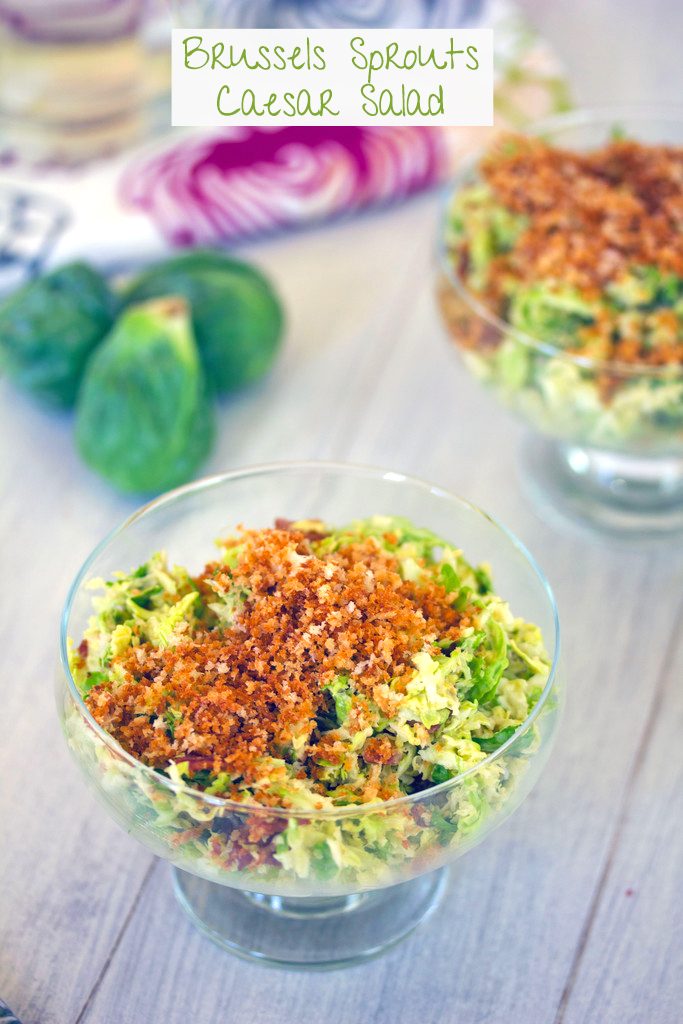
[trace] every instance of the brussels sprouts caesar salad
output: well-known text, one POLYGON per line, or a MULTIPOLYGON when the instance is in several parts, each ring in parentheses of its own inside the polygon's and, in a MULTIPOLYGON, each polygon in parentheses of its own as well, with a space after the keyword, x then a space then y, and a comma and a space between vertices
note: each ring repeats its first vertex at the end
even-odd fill
MULTIPOLYGON (((137 801, 149 797, 145 813, 172 833, 173 846, 186 857, 202 860, 201 872, 251 872, 266 880, 285 873, 296 879, 337 878, 348 883, 372 885, 400 864, 429 857, 432 848, 466 841, 507 798, 538 741, 535 723, 527 721, 547 685, 550 665, 539 628, 516 616, 495 591, 488 566, 472 567, 456 547, 405 519, 377 516, 337 529, 317 521, 277 520, 274 529, 243 529, 220 542, 220 556, 195 577, 157 552, 134 571, 92 582, 94 612, 82 640, 71 652, 72 676, 93 718, 127 753, 153 771, 139 772, 137 801), (423 793, 461 775, 463 780, 439 790, 440 800, 396 803, 396 799, 423 793), (488 758, 508 743, 512 757, 488 758)), ((100 760, 104 773, 113 763, 104 751, 100 760)))
POLYGON ((502 140, 480 161, 477 176, 455 194, 446 214, 445 236, 446 258, 454 276, 485 312, 482 317, 446 287, 441 297, 444 315, 473 372, 498 389, 502 397, 548 432, 607 447, 636 446, 663 448, 683 444, 683 148, 617 139, 592 152, 561 149, 538 138, 512 136, 502 140))

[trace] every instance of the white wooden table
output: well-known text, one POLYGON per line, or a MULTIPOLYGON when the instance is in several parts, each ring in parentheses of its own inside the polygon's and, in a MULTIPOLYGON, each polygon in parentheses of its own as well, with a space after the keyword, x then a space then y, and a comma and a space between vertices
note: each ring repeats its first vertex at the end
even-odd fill
MULTIPOLYGON (((52 697, 59 612, 71 577, 96 541, 133 508, 86 472, 73 450, 69 418, 44 414, 0 384, 0 994, 27 1024, 300 1024, 673 1024, 683 1019, 683 865, 681 736, 683 732, 683 544, 643 550, 621 547, 545 521, 526 496, 517 470, 521 429, 469 380, 443 338, 430 293, 436 198, 428 195, 398 210, 255 247, 249 253, 273 273, 290 311, 288 345, 277 370, 261 388, 222 407, 220 440, 206 471, 286 458, 335 458, 375 463, 425 476, 467 496, 503 519, 533 550, 555 587, 563 623, 568 706, 557 747, 539 786, 514 818, 456 866, 448 895, 432 920, 388 955, 366 966, 326 975, 303 975, 255 968, 224 954, 195 932, 171 896, 169 869, 117 829, 87 792, 59 733, 52 697)), ((547 33, 566 57, 582 100, 679 98, 683 76, 671 41, 683 34, 675 3, 605 3, 601 36, 591 35, 598 4, 544 5, 528 0, 547 33)))

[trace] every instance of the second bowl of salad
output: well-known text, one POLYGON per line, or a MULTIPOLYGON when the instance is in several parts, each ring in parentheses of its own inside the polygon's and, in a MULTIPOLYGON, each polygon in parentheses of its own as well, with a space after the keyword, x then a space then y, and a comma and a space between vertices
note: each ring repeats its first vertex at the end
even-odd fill
POLYGON ((440 228, 439 304, 447 329, 472 374, 529 424, 539 440, 527 448, 527 467, 540 490, 565 508, 610 530, 658 532, 683 527, 683 110, 639 108, 576 112, 551 120, 527 135, 504 136, 470 165, 450 189, 440 228))

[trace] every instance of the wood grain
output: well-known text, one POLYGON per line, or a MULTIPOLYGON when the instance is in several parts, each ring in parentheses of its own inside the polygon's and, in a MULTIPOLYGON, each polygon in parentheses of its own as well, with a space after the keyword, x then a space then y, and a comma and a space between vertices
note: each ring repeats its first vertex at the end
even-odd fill
POLYGON ((656 698, 656 709, 646 727, 645 740, 637 757, 610 856, 607 861, 585 942, 578 949, 572 982, 558 1014, 557 1024, 579 1024, 583 1021, 599 1019, 598 1014, 608 1007, 611 1019, 630 1024, 656 1019, 672 1023, 681 1019, 681 985, 683 974, 683 767, 680 751, 680 738, 683 728, 683 644, 678 633, 672 640, 656 698))
MULTIPOLYGON (((107 530, 132 510, 135 502, 115 496, 82 466, 73 450, 69 418, 44 414, 0 383, 0 921, 0 994, 27 1024, 181 1024, 186 1020, 240 1024, 418 1024, 677 1024, 683 1003, 681 894, 683 842, 680 824, 683 647, 680 641, 683 552, 680 545, 637 551, 558 524, 528 498, 518 467, 522 429, 472 384, 443 337, 432 300, 432 244, 437 199, 429 195, 402 208, 249 250, 275 277, 291 315, 286 353, 276 371, 260 387, 221 407, 219 442, 206 471, 286 458, 335 458, 380 464, 425 476, 467 496, 499 516, 528 543, 556 588, 564 632, 567 709, 557 748, 538 787, 513 819, 455 867, 447 897, 431 921, 387 956, 361 968, 320 976, 266 971, 232 959, 196 933, 172 899, 167 868, 117 829, 87 791, 66 753, 52 704, 58 617, 68 584, 85 555, 107 530)), ((656 0, 660 29, 645 21, 647 5, 604 0, 603 36, 614 33, 614 65, 602 93, 670 98, 674 83, 663 75, 655 41, 680 37, 671 24, 680 6, 656 0)), ((597 6, 586 0, 562 11, 527 0, 581 82, 600 100, 596 63, 586 49, 583 13, 595 23, 597 6)))
MULTIPOLYGON (((90 798, 69 762, 55 723, 51 693, 58 610, 69 580, 88 548, 131 506, 91 478, 71 452, 67 422, 42 415, 5 389, 1 409, 3 435, 17 438, 5 451, 6 479, 16 481, 12 500, 0 504, 3 534, 15 540, 3 553, 4 578, 17 581, 11 595, 5 590, 0 630, 6 666, 22 664, 22 681, 7 677, 4 711, 14 725, 0 753, 0 778, 8 779, 29 752, 36 769, 3 792, 3 961, 0 990, 28 1024, 91 1024, 112 1019, 159 1024, 187 1019, 244 1021, 355 1020, 411 1020, 551 1023, 559 1011, 578 1014, 585 998, 584 972, 601 970, 601 941, 592 934, 606 917, 605 863, 617 857, 636 751, 651 748, 646 722, 659 722, 658 686, 665 654, 680 618, 681 562, 668 551, 625 550, 546 522, 526 497, 516 470, 520 430, 470 383, 442 335, 431 297, 429 242, 436 202, 428 198, 404 210, 263 249, 294 315, 286 360, 258 392, 222 408, 221 444, 210 470, 288 455, 349 458, 416 472, 466 493, 508 522, 530 545, 555 584, 564 625, 569 704, 561 739, 546 775, 519 814, 483 847, 458 864, 447 900, 430 924, 383 960, 340 976, 310 977, 261 971, 226 957, 194 932, 172 900, 166 869, 120 834, 90 798), (14 608, 29 609, 45 627, 32 641, 14 608), (644 594, 656 609, 643 644, 641 624, 644 594), (356 259, 333 258, 359 239, 356 259), (27 551, 41 578, 24 571, 27 551), (406 236, 420 239, 404 253, 399 243, 406 236), (337 267, 334 285, 323 277, 337 267)), ((641 901, 639 931, 653 936, 661 926, 641 901)), ((669 1024, 653 1000, 649 1021, 669 1024)), ((608 1000, 594 1020, 612 1021, 608 1000)), ((667 814, 655 793, 652 814, 667 814)))
POLYGON ((334 448, 322 443, 318 452, 415 471, 485 501, 527 540, 555 582, 565 628, 565 667, 569 704, 561 740, 545 777, 524 808, 488 843, 456 865, 448 898, 435 920, 386 958, 342 976, 307 977, 263 971, 222 956, 191 930, 171 901, 166 870, 156 871, 83 1022, 97 1022, 115 1002, 150 1020, 227 1018, 233 1021, 294 1021, 304 1014, 312 1021, 391 1021, 398 1009, 407 1021, 554 1022, 619 821, 637 753, 648 717, 657 716, 656 693, 667 646, 680 616, 675 601, 659 600, 648 645, 632 643, 639 634, 643 596, 656 588, 674 597, 682 566, 668 553, 630 551, 586 539, 580 532, 560 532, 540 520, 520 490, 516 466, 518 431, 464 378, 439 331, 428 276, 421 283, 413 278, 408 303, 403 297, 390 331, 373 338, 375 375, 370 401, 367 386, 348 391, 346 404, 335 414, 342 427, 334 448))

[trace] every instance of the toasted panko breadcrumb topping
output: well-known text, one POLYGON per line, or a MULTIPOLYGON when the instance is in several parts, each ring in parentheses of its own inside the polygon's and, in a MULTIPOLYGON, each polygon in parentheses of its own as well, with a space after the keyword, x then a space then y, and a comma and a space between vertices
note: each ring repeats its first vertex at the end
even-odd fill
MULTIPOLYGON (((303 774, 308 753, 319 759, 323 752, 331 765, 345 756, 333 734, 320 737, 316 732, 316 716, 325 706, 324 687, 342 674, 353 676, 357 689, 387 714, 392 712, 394 692, 410 668, 415 653, 434 650, 435 640, 456 642, 468 622, 466 614, 455 610, 444 587, 429 577, 415 583, 402 580, 397 559, 371 538, 353 540, 328 553, 316 554, 312 548, 316 533, 287 528, 243 531, 235 540, 239 554, 235 564, 210 563, 194 582, 206 607, 226 593, 245 595, 230 626, 209 624, 165 648, 142 643, 116 656, 111 665, 124 680, 113 687, 96 687, 86 699, 93 716, 131 753, 149 766, 162 767, 172 762, 188 762, 192 771, 226 772, 253 784, 262 772, 260 761, 268 756, 301 762, 303 774)), ((366 760, 379 766, 392 760, 391 744, 378 740, 369 743, 366 760)), ((363 728, 363 698, 353 708, 354 728, 363 728)))
POLYGON ((683 147, 647 146, 634 141, 614 141, 595 151, 584 153, 554 147, 538 139, 520 137, 511 146, 498 148, 482 164, 482 174, 499 200, 511 211, 529 216, 529 224, 507 261, 516 277, 530 282, 541 277, 556 277, 580 288, 600 289, 633 265, 650 265, 683 276, 683 147))
MULTIPOLYGON (((543 280, 570 286, 587 299, 598 299, 606 288, 637 267, 656 268, 664 274, 683 276, 683 147, 641 144, 635 141, 616 140, 593 152, 576 152, 552 146, 540 139, 516 137, 503 139, 481 163, 481 172, 495 199, 510 212, 527 218, 526 226, 509 250, 493 257, 482 296, 493 311, 505 317, 505 297, 511 289, 543 280)), ((647 329, 656 329, 663 342, 651 348, 644 344, 637 324, 630 335, 624 322, 616 332, 613 316, 602 315, 586 337, 599 346, 601 357, 622 362, 661 365, 683 362, 683 338, 677 316, 670 310, 653 311, 647 329)), ((461 270, 467 270, 467 251, 461 255, 461 270)))

